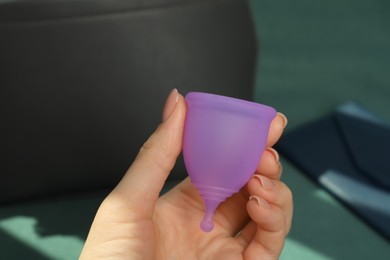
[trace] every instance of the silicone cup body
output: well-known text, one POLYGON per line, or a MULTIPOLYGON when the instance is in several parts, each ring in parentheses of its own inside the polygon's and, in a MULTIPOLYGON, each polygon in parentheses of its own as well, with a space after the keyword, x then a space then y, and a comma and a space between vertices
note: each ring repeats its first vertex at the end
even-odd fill
POLYGON ((256 103, 228 97, 198 92, 191 92, 186 95, 187 109, 183 145, 183 154, 185 165, 192 183, 198 190, 205 204, 205 214, 201 224, 201 229, 207 233, 213 229, 213 219, 214 213, 219 204, 238 191, 247 183, 257 168, 265 148, 271 121, 276 115, 276 110, 271 107, 256 103))

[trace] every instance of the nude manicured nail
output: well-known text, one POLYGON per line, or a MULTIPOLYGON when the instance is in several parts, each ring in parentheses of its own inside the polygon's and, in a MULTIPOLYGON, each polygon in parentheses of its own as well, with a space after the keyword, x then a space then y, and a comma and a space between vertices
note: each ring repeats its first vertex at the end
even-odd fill
POLYGON ((164 106, 163 111, 162 121, 165 122, 169 117, 172 113, 175 108, 179 98, 179 93, 177 89, 175 87, 170 93, 167 98, 164 106))
POLYGON ((275 183, 270 179, 264 176, 258 174, 254 174, 252 178, 254 178, 258 180, 262 188, 268 190, 266 189, 271 189, 275 187, 275 183))
POLYGON ((270 206, 271 205, 262 198, 258 196, 253 195, 249 197, 249 200, 252 200, 256 202, 259 206, 269 208, 270 206))
POLYGON ((282 120, 283 120, 284 128, 286 127, 288 123, 288 119, 287 118, 283 113, 279 112, 276 113, 281 116, 282 120))
POLYGON ((265 149, 272 153, 276 163, 278 163, 280 159, 279 156, 278 152, 273 148, 271 147, 269 147, 265 149))

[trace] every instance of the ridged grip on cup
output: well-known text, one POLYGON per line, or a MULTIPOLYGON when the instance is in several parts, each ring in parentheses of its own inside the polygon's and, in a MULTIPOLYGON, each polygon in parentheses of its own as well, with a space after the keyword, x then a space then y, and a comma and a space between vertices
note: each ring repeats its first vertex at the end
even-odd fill
POLYGON ((214 227, 213 220, 214 213, 219 204, 226 200, 226 199, 239 190, 235 190, 218 187, 201 184, 193 183, 196 188, 199 192, 205 204, 205 212, 204 217, 200 225, 202 230, 206 232, 210 232, 214 227))

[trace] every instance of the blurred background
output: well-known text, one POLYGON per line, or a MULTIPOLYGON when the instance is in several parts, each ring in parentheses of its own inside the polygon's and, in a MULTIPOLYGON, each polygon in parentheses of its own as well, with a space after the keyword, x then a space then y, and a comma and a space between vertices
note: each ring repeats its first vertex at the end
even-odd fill
MULTIPOLYGON (((0 105, 2 136, 0 179, 0 259, 77 259, 97 208, 102 200, 127 168, 139 147, 158 123, 163 102, 170 89, 176 87, 184 94, 189 91, 204 91, 250 99, 270 105, 287 115, 289 121, 286 134, 330 113, 346 101, 357 101, 386 121, 390 123, 390 2, 381 0, 308 1, 264 0, 194 0, 114 1, 37 1, 36 5, 29 1, 0 1, 0 105), (145 93, 151 98, 141 107, 140 102, 145 93), (55 130, 44 132, 36 125, 55 130), (68 132, 61 140, 61 130, 68 132), (134 111, 144 112, 135 116, 134 111)), ((282 157, 284 168, 283 179, 293 191, 295 211, 292 230, 287 239, 280 259, 390 259, 389 241, 289 161, 282 157)), ((187 175, 180 161, 165 189, 170 187, 187 175)))
POLYGON ((390 4, 386 1, 303 1, 282 1, 251 1, 251 5, 257 33, 260 40, 260 52, 255 95, 257 99, 272 103, 276 107, 287 114, 290 120, 289 127, 293 127, 324 114, 347 100, 356 100, 389 121, 390 74, 388 73, 390 53, 389 48, 389 31, 390 19, 388 15, 390 4))
MULTIPOLYGON (((260 40, 260 53, 258 62, 255 95, 256 100, 271 104, 287 115, 289 121, 286 132, 292 131, 304 124, 322 117, 330 113, 338 106, 347 101, 356 101, 390 123, 390 76, 388 72, 390 65, 390 3, 385 1, 304 1, 251 1, 251 8, 255 22, 257 34, 260 40)), ((294 218, 292 231, 288 238, 281 259, 367 259, 372 257, 376 259, 386 259, 390 257, 389 243, 327 192, 305 177, 302 171, 285 159, 283 178, 293 191, 295 206, 294 218)), ((389 194, 386 200, 381 202, 390 210, 389 194)))

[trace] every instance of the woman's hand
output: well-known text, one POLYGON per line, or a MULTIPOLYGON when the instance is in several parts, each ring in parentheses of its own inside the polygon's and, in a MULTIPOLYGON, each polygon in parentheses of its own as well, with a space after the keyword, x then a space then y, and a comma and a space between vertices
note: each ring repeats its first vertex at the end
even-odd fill
POLYGON ((217 208, 214 219, 215 226, 211 233, 205 233, 200 230, 199 225, 203 215, 203 202, 188 178, 159 198, 160 192, 182 149, 183 131, 186 112, 185 99, 174 89, 167 99, 163 114, 163 121, 154 133, 142 147, 137 157, 121 181, 102 203, 96 215, 80 258, 87 259, 278 259, 283 247, 285 237, 290 230, 293 210, 292 195, 288 187, 280 181, 282 169, 278 154, 274 149, 270 148, 280 137, 287 122, 286 118, 279 113, 271 123, 267 146, 256 172, 246 186, 239 192, 230 197, 217 208))

